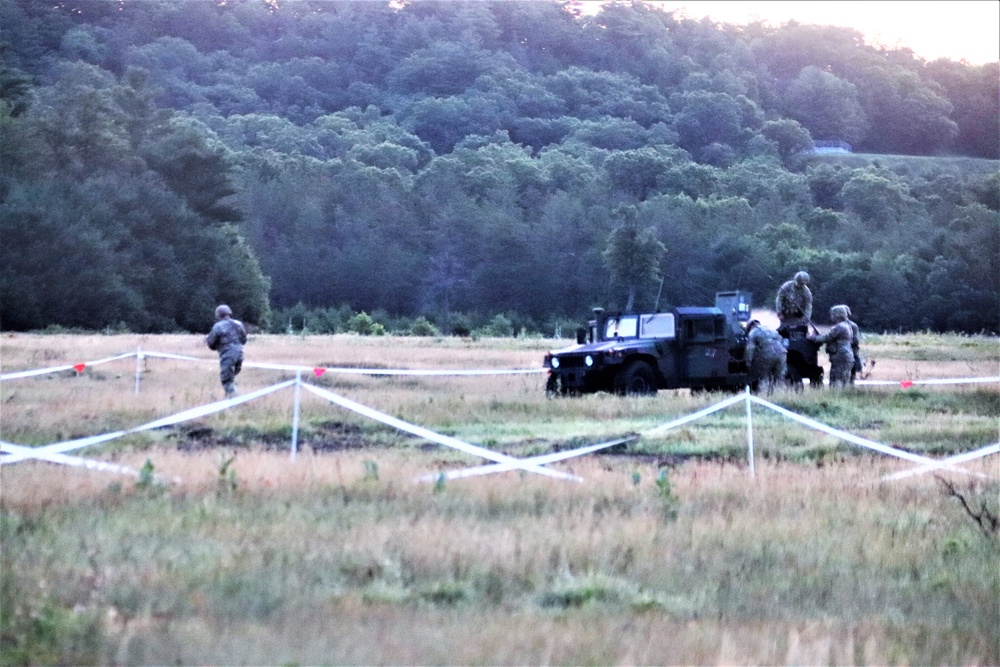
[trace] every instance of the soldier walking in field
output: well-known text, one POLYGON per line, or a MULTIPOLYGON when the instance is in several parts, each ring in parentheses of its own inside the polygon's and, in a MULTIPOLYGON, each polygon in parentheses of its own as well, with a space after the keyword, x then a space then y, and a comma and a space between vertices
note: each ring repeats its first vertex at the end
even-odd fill
POLYGON ((240 373, 243 360, 243 346, 247 341, 247 333, 242 323, 238 320, 232 318, 232 311, 228 305, 219 305, 215 311, 216 322, 204 340, 209 348, 218 352, 220 368, 220 380, 227 398, 235 396, 236 392, 235 378, 240 373))
POLYGON ((829 378, 831 387, 841 387, 849 385, 851 380, 851 372, 854 365, 854 353, 852 347, 853 335, 852 328, 848 320, 848 306, 838 305, 830 308, 830 318, 834 325, 827 333, 810 339, 819 344, 825 344, 831 365, 829 378))
POLYGON ((775 310, 780 323, 779 331, 804 327, 811 322, 813 303, 813 297, 809 287, 810 275, 804 271, 798 271, 792 280, 787 281, 780 287, 776 297, 775 310))
POLYGON ((784 385, 787 368, 787 350, 785 340, 774 330, 764 326, 757 320, 751 320, 747 325, 748 338, 745 348, 745 360, 750 376, 751 385, 768 395, 784 385))

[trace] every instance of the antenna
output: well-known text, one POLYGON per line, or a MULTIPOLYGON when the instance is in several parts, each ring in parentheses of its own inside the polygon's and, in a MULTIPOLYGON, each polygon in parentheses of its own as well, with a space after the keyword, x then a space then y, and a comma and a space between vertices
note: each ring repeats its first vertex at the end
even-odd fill
POLYGON ((665 277, 666 276, 661 276, 658 292, 656 300, 653 311, 658 313, 658 306, 661 294, 662 294, 662 289, 665 277))

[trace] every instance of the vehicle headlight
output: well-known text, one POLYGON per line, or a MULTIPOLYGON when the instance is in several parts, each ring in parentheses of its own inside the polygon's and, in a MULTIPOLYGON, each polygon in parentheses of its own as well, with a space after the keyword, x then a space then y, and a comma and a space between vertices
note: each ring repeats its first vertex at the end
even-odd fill
POLYGON ((585 365, 588 367, 592 367, 594 364, 594 360, 593 356, 589 355, 587 355, 584 360, 585 365))
POLYGON ((560 360, 556 357, 552 357, 550 361, 551 368, 555 369, 559 368, 560 364, 560 360))

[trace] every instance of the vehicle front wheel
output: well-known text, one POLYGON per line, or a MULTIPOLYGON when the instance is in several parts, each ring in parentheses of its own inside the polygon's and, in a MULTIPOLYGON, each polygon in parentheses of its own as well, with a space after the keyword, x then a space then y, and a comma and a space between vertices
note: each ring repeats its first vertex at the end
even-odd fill
POLYGON ((630 396, 651 396, 657 394, 657 386, 653 370, 647 362, 637 360, 631 363, 615 377, 615 390, 618 394, 630 396))
POLYGON ((550 398, 565 396, 569 393, 562 380, 562 378, 555 374, 550 374, 546 384, 546 395, 550 398))

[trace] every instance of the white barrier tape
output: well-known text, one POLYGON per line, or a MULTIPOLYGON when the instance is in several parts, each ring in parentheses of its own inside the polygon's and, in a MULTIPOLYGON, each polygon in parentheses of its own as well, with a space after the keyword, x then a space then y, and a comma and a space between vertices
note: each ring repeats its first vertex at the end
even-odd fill
POLYGON ((206 416, 255 399, 295 384, 296 380, 289 380, 272 386, 230 399, 215 402, 191 409, 138 426, 125 430, 58 443, 36 448, 24 448, 27 451, 11 452, 5 444, 0 444, 0 451, 9 452, 8 456, 0 459, 0 465, 15 463, 25 459, 40 458, 56 453, 71 451, 136 433, 175 424, 202 416, 206 416))
POLYGON ((534 369, 481 369, 477 370, 447 369, 387 369, 336 367, 312 367, 255 362, 251 363, 244 363, 243 368, 253 368, 292 371, 319 371, 320 375, 327 373, 340 374, 396 376, 477 376, 500 375, 535 374, 547 372, 546 368, 534 369))
POLYGON ((920 467, 881 477, 883 481, 892 481, 931 472, 945 468, 955 464, 963 463, 988 456, 992 454, 1000 453, 1000 443, 996 443, 979 449, 945 458, 932 464, 928 464, 920 467))
POLYGON ((456 439, 404 421, 355 402, 309 383, 301 383, 305 388, 316 395, 347 409, 385 424, 433 442, 500 463, 511 463, 517 468, 549 476, 577 481, 583 481, 578 477, 529 463, 525 463, 516 458, 456 439))
POLYGON ((297 372, 314 371, 313 367, 294 365, 272 363, 254 362, 243 362, 243 368, 252 368, 297 372))
MULTIPOLYGON (((317 367, 300 365, 263 362, 244 362, 243 368, 249 368, 295 372, 313 372, 337 374, 380 375, 405 376, 474 376, 497 375, 534 374, 547 372, 546 368, 530 369, 443 369, 439 370, 427 369, 389 369, 367 368, 333 367, 317 367)), ((143 352, 143 356, 188 361, 193 361, 209 363, 215 363, 215 359, 210 359, 166 353, 148 352, 143 352)))
MULTIPOLYGON (((543 465, 568 459, 637 440, 639 436, 629 436, 616 440, 548 454, 519 459, 520 463, 527 463, 543 465)), ((456 479, 502 472, 513 470, 519 467, 509 463, 497 463, 441 473, 425 475, 417 481, 436 481, 442 476, 446 479, 456 479)))
POLYGON ((904 389, 914 385, 935 385, 958 384, 1000 383, 1000 376, 993 377, 973 378, 928 379, 924 380, 909 380, 893 381, 871 380, 856 380, 855 385, 880 386, 900 386, 904 389))
POLYGON ((175 354, 144 351, 142 354, 145 357, 153 357, 178 360, 208 362, 214 362, 215 360, 175 354))
POLYGON ((114 361, 137 356, 135 352, 131 352, 115 356, 96 360, 61 366, 10 373, 0 375, 0 381, 29 377, 71 370, 75 370, 74 367, 81 364, 86 367, 94 366, 114 361))
MULTIPOLYGON (((939 462, 927 457, 862 438, 811 419, 797 414, 770 402, 755 396, 749 396, 748 400, 769 408, 787 417, 810 427, 863 447, 877 451, 899 458, 922 464, 937 465, 939 462)), ((951 468, 957 471, 968 472, 960 469, 951 468)))
MULTIPOLYGON (((244 362, 243 368, 250 368, 296 372, 313 372, 337 374, 419 376, 472 376, 522 374, 534 374, 546 372, 546 368, 532 369, 500 369, 492 370, 486 369, 474 370, 390 369, 335 367, 321 367, 263 362, 244 362)), ((180 360, 210 362, 215 360, 164 353, 143 352, 147 356, 180 360)))
POLYGON ((364 369, 342 368, 328 368, 324 370, 331 373, 376 375, 411 376, 479 376, 502 375, 535 374, 547 372, 546 368, 532 369, 515 369, 493 370, 484 369, 476 370, 444 370, 422 369, 413 370, 407 369, 364 369))
POLYGON ((130 475, 138 477, 140 475, 139 471, 123 466, 94 460, 58 454, 51 454, 44 456, 33 456, 36 452, 35 448, 26 447, 0 441, 3 451, 7 452, 28 454, 30 458, 35 458, 49 462, 96 470, 130 475))
POLYGON ((644 432, 644 435, 649 435, 658 432, 668 430, 695 420, 699 419, 712 413, 730 406, 745 400, 743 393, 730 398, 691 414, 663 424, 644 432))

